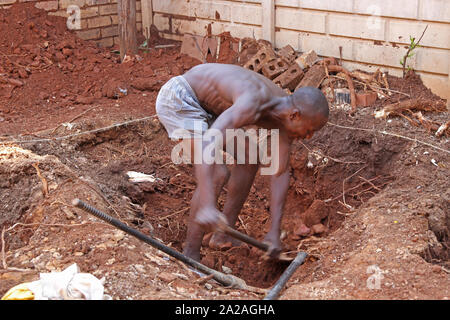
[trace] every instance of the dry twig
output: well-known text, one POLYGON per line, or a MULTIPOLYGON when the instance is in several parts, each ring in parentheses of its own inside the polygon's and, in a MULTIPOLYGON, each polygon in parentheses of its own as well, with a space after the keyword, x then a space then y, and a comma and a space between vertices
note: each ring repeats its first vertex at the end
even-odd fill
POLYGON ((49 195, 48 184, 47 180, 43 177, 38 166, 38 163, 33 163, 32 166, 36 169, 38 177, 41 179, 42 183, 42 191, 45 198, 48 198, 49 195))

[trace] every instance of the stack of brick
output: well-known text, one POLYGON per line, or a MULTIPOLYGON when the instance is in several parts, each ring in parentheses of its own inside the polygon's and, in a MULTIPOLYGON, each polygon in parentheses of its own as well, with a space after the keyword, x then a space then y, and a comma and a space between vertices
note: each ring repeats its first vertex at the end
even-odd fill
POLYGON ((318 87, 322 81, 325 74, 324 68, 314 64, 320 60, 315 52, 311 51, 298 56, 294 49, 289 45, 282 48, 277 52, 273 49, 270 43, 261 41, 253 41, 253 42, 246 40, 242 48, 240 57, 244 60, 240 62, 246 68, 262 74, 287 92, 291 93, 300 87, 308 85, 318 87), (252 49, 255 53, 248 59, 248 54, 252 49), (317 76, 316 68, 322 73, 317 76))
MULTIPOLYGON (((323 83, 327 75, 327 70, 338 71, 346 71, 341 66, 337 66, 337 61, 333 58, 320 59, 313 50, 304 53, 298 56, 294 49, 289 44, 276 52, 268 42, 243 39, 241 47, 241 52, 239 56, 240 62, 244 67, 259 73, 271 80, 288 94, 292 94, 297 89, 303 87, 320 87, 325 92, 329 91, 331 88, 323 83), (249 57, 249 52, 257 52, 249 57)), ((370 91, 364 91, 360 93, 355 92, 350 73, 347 72, 347 81, 349 86, 348 95, 352 99, 347 99, 344 103, 351 103, 353 112, 357 106, 369 106, 373 104, 377 98, 377 93, 370 91)), ((343 102, 336 100, 337 95, 329 98, 334 98, 337 103, 343 102)))
MULTIPOLYGON (((20 2, 36 2, 36 7, 48 11, 50 15, 55 15, 67 18, 76 16, 74 11, 68 11, 69 6, 75 6, 79 8, 81 28, 76 31, 79 37, 85 40, 92 40, 97 42, 99 46, 106 47, 112 46, 119 43, 118 34, 118 25, 117 0, 47 0, 43 1, 39 0, 0 0, 0 8, 6 8, 15 3, 20 2)), ((142 21, 141 2, 138 0, 136 2, 136 24, 138 32, 142 30, 142 21)))

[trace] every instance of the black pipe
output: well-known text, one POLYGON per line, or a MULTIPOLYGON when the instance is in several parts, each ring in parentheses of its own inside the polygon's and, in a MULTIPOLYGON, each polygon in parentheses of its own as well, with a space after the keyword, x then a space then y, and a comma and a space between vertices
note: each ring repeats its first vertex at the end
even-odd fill
POLYGON ((72 202, 73 205, 103 220, 121 230, 156 248, 198 270, 209 275, 213 274, 213 279, 225 286, 234 287, 242 289, 246 289, 247 287, 243 279, 230 275, 226 275, 213 269, 211 269, 204 265, 194 260, 150 237, 128 226, 122 222, 102 212, 78 199, 74 199, 72 202))
POLYGON ((277 299, 279 294, 283 288, 286 283, 301 264, 303 263, 307 256, 307 253, 303 252, 299 252, 296 257, 291 263, 278 280, 263 300, 273 300, 277 299))

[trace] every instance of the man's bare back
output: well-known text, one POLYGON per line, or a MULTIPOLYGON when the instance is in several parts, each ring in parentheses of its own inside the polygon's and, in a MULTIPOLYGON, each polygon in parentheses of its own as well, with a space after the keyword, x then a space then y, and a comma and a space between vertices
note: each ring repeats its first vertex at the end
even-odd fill
POLYGON ((235 65, 221 64, 201 64, 191 69, 183 75, 195 92, 203 108, 207 111, 217 116, 225 110, 232 106, 236 99, 244 95, 248 95, 259 99, 261 106, 274 97, 282 97, 288 95, 270 80, 259 74, 235 65))

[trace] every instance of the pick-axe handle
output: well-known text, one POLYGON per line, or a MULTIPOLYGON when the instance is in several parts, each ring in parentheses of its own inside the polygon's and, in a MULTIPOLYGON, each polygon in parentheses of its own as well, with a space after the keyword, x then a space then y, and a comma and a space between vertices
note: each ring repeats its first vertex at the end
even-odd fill
POLYGON ((234 238, 251 245, 260 249, 266 252, 269 250, 269 245, 265 243, 263 243, 253 238, 234 229, 229 226, 222 221, 221 220, 218 227, 219 231, 220 231, 234 238))

